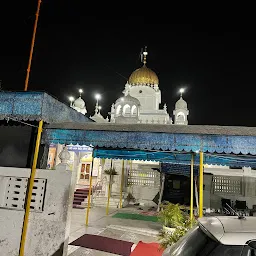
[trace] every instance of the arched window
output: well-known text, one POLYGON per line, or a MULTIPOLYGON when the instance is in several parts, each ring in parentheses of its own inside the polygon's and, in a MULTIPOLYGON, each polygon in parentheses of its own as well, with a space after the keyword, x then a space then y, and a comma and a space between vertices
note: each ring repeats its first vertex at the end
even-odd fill
POLYGON ((182 122, 186 121, 185 120, 185 114, 183 112, 179 112, 177 115, 177 121, 182 122))
POLYGON ((121 105, 118 105, 116 111, 116 116, 119 116, 121 113, 121 105))
POLYGON ((134 104, 131 109, 131 115, 137 115, 137 108, 134 104))
POLYGON ((123 108, 123 115, 127 115, 131 114, 131 110, 130 105, 126 104, 123 108))

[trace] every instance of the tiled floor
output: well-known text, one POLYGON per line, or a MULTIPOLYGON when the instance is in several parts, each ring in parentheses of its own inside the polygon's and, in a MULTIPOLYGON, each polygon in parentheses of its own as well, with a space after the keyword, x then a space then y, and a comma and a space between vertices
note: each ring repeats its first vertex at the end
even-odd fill
MULTIPOLYGON (((92 208, 90 211, 89 226, 85 228, 85 210, 79 209, 73 209, 72 216, 71 228, 70 237, 70 242, 74 241, 81 236, 85 234, 97 234, 108 237, 132 242, 137 243, 140 241, 149 242, 153 242, 157 241, 157 234, 161 227, 158 223, 148 222, 146 221, 130 220, 113 218, 110 216, 117 212, 118 209, 114 209, 110 210, 109 216, 105 216, 105 208, 92 208)), ((68 255, 71 256, 80 256, 84 255, 95 256, 109 256, 115 254, 111 254, 94 250, 73 246, 69 246, 68 255)), ((133 208, 125 208, 119 211, 128 211, 137 212, 137 210, 133 208)))

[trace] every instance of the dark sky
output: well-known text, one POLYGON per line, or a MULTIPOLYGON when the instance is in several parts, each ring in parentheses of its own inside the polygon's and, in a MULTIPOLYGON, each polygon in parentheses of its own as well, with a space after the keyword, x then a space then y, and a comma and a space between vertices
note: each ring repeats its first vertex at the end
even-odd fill
MULTIPOLYGON (((189 119, 190 124, 240 125, 245 126, 255 126, 255 68, 256 46, 255 29, 232 23, 208 24, 203 21, 197 24, 168 24, 168 20, 161 21, 153 16, 129 16, 125 14, 117 17, 112 14, 89 16, 90 11, 86 10, 83 5, 84 1, 65 1, 43 0, 40 13, 36 42, 29 85, 29 90, 47 91, 62 101, 67 101, 69 95, 76 95, 76 91, 81 87, 84 91, 84 96, 89 114, 93 114, 95 101, 94 94, 101 93, 103 98, 101 104, 105 114, 110 110, 111 103, 121 96, 126 80, 123 76, 128 78, 132 71, 139 67, 139 52, 144 45, 148 45, 148 66, 156 72, 159 77, 163 103, 167 103, 169 112, 171 115, 178 96, 177 90, 184 84, 188 85, 184 97, 188 104, 190 112, 189 119)), ((23 90, 29 53, 37 1, 13 1, 18 3, 14 8, 12 0, 9 5, 1 3, 0 20, 1 35, 0 46, 0 79, 5 90, 23 90)))

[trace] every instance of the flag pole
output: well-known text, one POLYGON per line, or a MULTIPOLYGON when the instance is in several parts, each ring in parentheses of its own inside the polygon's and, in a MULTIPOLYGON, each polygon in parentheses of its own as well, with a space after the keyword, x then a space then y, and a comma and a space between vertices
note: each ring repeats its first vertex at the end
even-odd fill
POLYGON ((24 91, 27 91, 28 87, 29 77, 30 73, 31 65, 32 60, 33 52, 35 41, 36 34, 38 21, 40 9, 40 7, 42 0, 38 0, 37 10, 35 15, 36 17, 34 25, 34 27, 32 39, 30 52, 28 65, 27 70, 25 84, 24 91))

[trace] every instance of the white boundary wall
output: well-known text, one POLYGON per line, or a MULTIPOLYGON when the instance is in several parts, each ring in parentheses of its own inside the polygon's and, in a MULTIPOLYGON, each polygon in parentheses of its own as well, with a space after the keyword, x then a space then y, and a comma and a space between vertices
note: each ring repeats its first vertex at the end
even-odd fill
MULTIPOLYGON (((67 170, 65 165, 60 165, 54 170, 37 170, 36 175, 36 179, 42 180, 46 181, 45 189, 41 188, 42 197, 40 193, 38 198, 32 197, 35 199, 34 206, 34 210, 31 210, 30 214, 25 251, 25 256, 39 256, 66 255, 68 242, 74 187, 76 179, 76 173, 67 170), (39 201, 43 198, 43 202, 39 201), (43 208, 39 209, 40 205, 43 208)), ((21 193, 17 195, 17 191, 22 188, 16 187, 15 189, 15 184, 10 184, 10 177, 15 181, 23 182, 29 179, 31 169, 0 167, 0 256, 17 256, 19 253, 20 242, 25 210, 22 207, 22 201, 25 196, 21 193), (10 196, 20 203, 14 204, 12 200, 9 204, 5 203, 10 200, 10 196)))

